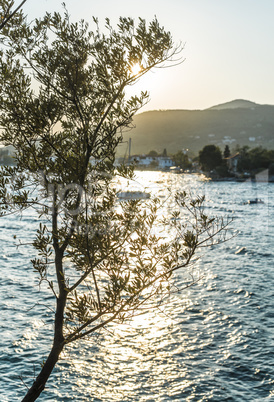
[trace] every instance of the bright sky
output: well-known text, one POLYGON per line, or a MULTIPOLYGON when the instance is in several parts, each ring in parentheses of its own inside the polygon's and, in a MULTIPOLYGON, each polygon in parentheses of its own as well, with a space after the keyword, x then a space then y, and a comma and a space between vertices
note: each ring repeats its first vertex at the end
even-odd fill
MULTIPOLYGON (((185 59, 184 63, 176 67, 165 69, 158 69, 144 77, 135 87, 137 93, 142 89, 148 90, 152 101, 142 110, 169 109, 204 109, 214 105, 237 99, 244 99, 263 104, 274 104, 274 52, 273 48, 274 32, 273 18, 274 14, 274 0, 140 0, 136 1, 122 0, 66 0, 67 7, 73 19, 77 20, 83 18, 88 21, 94 16, 98 17, 103 26, 105 17, 109 17, 114 24, 118 21, 119 16, 141 17, 149 21, 156 15, 161 25, 171 32, 175 43, 186 43, 182 55, 185 59)), ((61 0, 28 0, 23 9, 32 17, 42 17, 45 11, 52 11, 61 10, 61 0)))

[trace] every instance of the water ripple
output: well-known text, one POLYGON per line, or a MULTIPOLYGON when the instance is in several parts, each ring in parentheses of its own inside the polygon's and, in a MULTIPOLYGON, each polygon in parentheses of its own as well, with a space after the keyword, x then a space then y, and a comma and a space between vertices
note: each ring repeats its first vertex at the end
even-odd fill
MULTIPOLYGON (((158 402, 163 401, 268 401, 274 399, 274 323, 274 290, 273 249, 274 231, 272 224, 274 186, 267 183, 256 185, 249 183, 222 183, 202 182, 198 177, 146 172, 140 174, 140 181, 145 181, 147 187, 156 189, 155 182, 161 192, 164 185, 191 188, 192 193, 204 193, 210 200, 206 209, 220 215, 226 213, 233 216, 235 229, 239 231, 239 236, 204 255, 197 269, 205 275, 197 286, 173 297, 161 313, 148 313, 135 319, 128 325, 118 326, 110 325, 107 332, 102 332, 66 350, 49 382, 41 401, 97 401, 111 402, 124 401, 158 402), (268 201, 258 208, 242 204, 245 200, 258 196, 268 201), (245 252, 235 254, 242 247, 245 252)), ((12 217, 0 220, 0 235, 2 251, 0 258, 0 298, 1 320, 0 375, 1 402, 17 401, 24 395, 24 386, 20 379, 31 380, 50 347, 53 325, 50 311, 44 308, 44 304, 50 307, 55 303, 46 289, 39 289, 37 280, 28 260, 31 251, 28 246, 16 248, 17 238, 26 243, 34 232, 37 221, 33 215, 25 218, 12 217)), ((184 277, 177 273, 176 280, 178 286, 183 285, 184 277)))

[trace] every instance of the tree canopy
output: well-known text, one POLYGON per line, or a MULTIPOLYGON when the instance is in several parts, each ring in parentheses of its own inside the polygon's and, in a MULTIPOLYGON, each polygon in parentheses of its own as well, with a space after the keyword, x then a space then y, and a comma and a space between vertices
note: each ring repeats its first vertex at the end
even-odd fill
POLYGON ((151 150, 150 152, 149 150, 148 156, 155 157, 159 156, 157 151, 153 150, 151 150))
POLYGON ((199 161, 202 166, 202 169, 210 171, 214 169, 222 164, 222 153, 218 146, 212 145, 206 145, 199 153, 199 161))
POLYGON ((274 162, 274 150, 267 150, 260 146, 252 148, 247 147, 249 146, 245 146, 237 149, 240 155, 238 166, 239 172, 246 171, 256 173, 260 170, 264 169, 268 169, 274 162))
POLYGON ((228 158, 231 154, 230 149, 228 145, 226 145, 224 151, 223 156, 224 154, 224 158, 228 158))
MULTIPOLYGON (((17 7, 15 6, 15 2, 12 0, 1 0, 0 3, 0 30, 2 30, 15 16, 17 20, 18 23, 18 15, 16 15, 26 2, 28 0, 25 0, 21 1, 19 5, 17 7), (15 7, 13 10, 14 5, 15 7)), ((22 18, 22 13, 19 17, 19 20, 21 16, 22 18)))
POLYGON ((181 151, 178 151, 177 153, 173 155, 173 160, 176 165, 177 166, 184 170, 189 169, 192 167, 192 163, 190 161, 188 156, 185 152, 181 151))

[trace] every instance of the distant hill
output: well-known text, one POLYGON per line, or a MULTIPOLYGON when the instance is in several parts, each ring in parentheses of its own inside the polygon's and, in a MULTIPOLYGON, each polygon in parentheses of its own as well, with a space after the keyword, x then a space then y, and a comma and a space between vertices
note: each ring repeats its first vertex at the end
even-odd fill
MULTIPOLYGON (((135 116, 134 121, 135 128, 124 134, 125 141, 132 137, 132 154, 148 153, 151 150, 162 152, 165 147, 168 153, 174 153, 183 148, 187 148, 195 154, 206 145, 211 144, 219 145, 222 150, 227 143, 232 150, 236 144, 243 145, 248 145, 252 147, 260 145, 269 149, 274 149, 274 106, 270 105, 261 105, 245 100, 234 100, 234 101, 215 106, 205 110, 179 110, 151 111, 142 113, 135 116)), ((123 152, 121 148, 120 153, 123 152)))
POLYGON ((217 105, 212 107, 206 110, 219 110, 230 109, 245 108, 252 109, 259 105, 255 103, 250 101, 239 99, 238 100, 234 100, 226 103, 217 105))

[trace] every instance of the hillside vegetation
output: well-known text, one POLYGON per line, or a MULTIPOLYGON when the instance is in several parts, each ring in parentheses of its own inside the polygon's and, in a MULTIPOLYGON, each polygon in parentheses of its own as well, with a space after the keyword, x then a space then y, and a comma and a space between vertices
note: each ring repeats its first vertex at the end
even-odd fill
MULTIPOLYGON (((187 148, 195 154, 207 144, 213 144, 219 146, 222 150, 227 143, 231 149, 238 144, 242 146, 247 144, 251 147, 262 146, 269 149, 274 149, 274 106, 270 105, 260 105, 249 101, 241 100, 236 100, 220 105, 214 106, 205 110, 177 110, 153 111, 145 112, 135 116, 134 121, 135 128, 124 134, 125 141, 132 137, 132 154, 146 153, 150 150, 154 149, 161 152, 165 147, 169 154, 174 153, 183 148, 187 148)), ((121 153, 125 150, 121 149, 121 153)))

